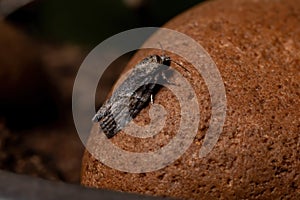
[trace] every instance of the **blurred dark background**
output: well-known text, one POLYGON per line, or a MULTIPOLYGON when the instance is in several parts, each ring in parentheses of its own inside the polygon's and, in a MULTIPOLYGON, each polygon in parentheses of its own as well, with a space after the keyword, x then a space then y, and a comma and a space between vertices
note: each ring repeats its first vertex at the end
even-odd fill
MULTIPOLYGON (((148 0, 130 0, 108 1, 90 0, 86 1, 56 0, 39 0, 35 1, 25 0, 0 0, 0 169, 39 177, 52 180, 57 180, 74 183, 79 183, 81 162, 84 148, 78 136, 73 123, 71 107, 73 82, 80 65, 90 50, 103 40, 117 33, 133 28, 148 26, 161 26, 175 16, 187 9, 201 2, 201 0, 174 0, 170 1, 148 0)), ((96 105, 101 105, 107 93, 132 54, 122 56, 112 64, 101 79, 101 93, 96 101, 96 105)))
POLYGON ((7 17, 7 20, 21 27, 33 36, 43 39, 47 39, 62 42, 72 42, 94 46, 106 38, 123 31, 133 28, 148 26, 161 26, 173 17, 185 10, 202 1, 200 0, 188 0, 184 1, 178 0, 166 1, 152 0, 135 0, 99 1, 95 0, 81 1, 66 0, 62 1, 58 0, 39 0, 28 4, 7 17))

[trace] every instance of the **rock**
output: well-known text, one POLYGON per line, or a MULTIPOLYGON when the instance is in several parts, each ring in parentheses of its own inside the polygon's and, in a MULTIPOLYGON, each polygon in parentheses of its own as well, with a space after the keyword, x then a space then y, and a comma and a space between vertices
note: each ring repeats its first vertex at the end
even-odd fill
MULTIPOLYGON (((208 90, 202 78, 191 71, 190 76, 185 75, 193 85, 198 99, 201 116, 198 133, 189 149, 177 160, 166 167, 156 171, 145 173, 129 173, 116 170, 105 165, 86 152, 83 159, 82 174, 82 184, 89 187, 103 188, 135 193, 191 199, 299 199, 300 175, 299 138, 300 128, 300 31, 300 5, 298 0, 261 1, 251 0, 218 0, 206 2, 190 9, 172 20, 164 26, 187 34, 201 44, 214 60, 221 74, 226 89, 227 105, 226 119, 222 134, 212 151, 205 157, 200 159, 196 156, 203 142, 204 136, 209 124, 211 108, 208 90)), ((128 151, 140 152, 155 151, 167 144, 172 138, 179 125, 180 109, 178 102, 169 90, 163 88, 155 97, 155 102, 163 105, 168 112, 166 124, 162 131, 156 136, 146 140, 131 137, 122 132, 110 140, 116 145, 128 151)), ((146 107, 135 120, 138 124, 147 124, 149 120, 146 107)), ((137 54, 129 64, 130 67, 153 51, 142 51, 137 54)), ((97 134, 98 125, 94 125, 92 135, 97 134)), ((181 59, 173 55, 172 59, 176 60, 181 59)), ((191 66, 185 63, 190 70, 191 66)))

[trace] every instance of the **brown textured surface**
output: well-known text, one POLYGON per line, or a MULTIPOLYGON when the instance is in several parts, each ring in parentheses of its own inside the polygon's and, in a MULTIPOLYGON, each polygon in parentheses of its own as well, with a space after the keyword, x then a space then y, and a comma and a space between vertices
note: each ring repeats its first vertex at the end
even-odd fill
MULTIPOLYGON (((187 34, 196 40, 207 50, 220 70, 226 88, 227 102, 227 117, 223 131, 217 144, 207 157, 198 159, 192 155, 199 150, 206 130, 210 116, 209 94, 202 78, 192 73, 189 78, 197 94, 201 112, 201 119, 198 134, 187 152, 171 165, 155 172, 139 174, 133 174, 116 171, 100 163, 87 152, 83 158, 82 179, 82 184, 88 186, 146 194, 161 195, 190 199, 239 199, 243 198, 256 199, 300 199, 300 185, 300 136, 300 99, 300 4, 298 0, 272 1, 253 1, 228 0, 207 2, 191 9, 169 22, 166 27, 180 31, 187 34)), ((141 141, 145 145, 139 146, 140 140, 131 138, 123 133, 113 138, 113 142, 121 146, 126 150, 145 151, 159 147, 167 143, 168 133, 176 130, 178 108, 169 91, 163 88, 155 98, 156 103, 162 103, 175 117, 171 118, 169 113, 167 127, 156 137, 149 141, 141 141)), ((146 109, 135 119, 141 123, 147 122, 148 118, 146 109)), ((141 52, 135 56, 131 63, 135 63, 150 53, 141 52)))

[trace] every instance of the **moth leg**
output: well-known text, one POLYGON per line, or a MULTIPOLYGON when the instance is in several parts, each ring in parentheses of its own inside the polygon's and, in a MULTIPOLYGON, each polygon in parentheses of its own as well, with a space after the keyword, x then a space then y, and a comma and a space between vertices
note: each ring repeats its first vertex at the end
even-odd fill
POLYGON ((170 81, 168 77, 170 77, 170 75, 165 73, 166 72, 162 72, 161 75, 162 78, 165 82, 166 83, 170 85, 179 86, 179 85, 175 83, 170 81))
POLYGON ((168 78, 166 74, 167 73, 162 72, 162 76, 163 80, 166 80, 164 81, 168 82, 168 78))
POLYGON ((154 104, 153 95, 152 93, 150 96, 151 105, 152 104, 154 104))

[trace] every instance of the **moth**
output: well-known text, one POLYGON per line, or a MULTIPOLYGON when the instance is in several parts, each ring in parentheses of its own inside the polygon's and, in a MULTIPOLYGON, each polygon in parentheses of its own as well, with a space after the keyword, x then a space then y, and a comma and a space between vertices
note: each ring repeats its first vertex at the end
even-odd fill
POLYGON ((130 121, 136 117, 143 108, 147 106, 150 101, 154 102, 153 101, 153 96, 158 92, 161 87, 162 82, 168 82, 167 79, 170 74, 169 68, 171 64, 171 61, 181 66, 178 62, 172 61, 170 57, 163 55, 152 55, 145 58, 137 64, 129 75, 113 93, 111 97, 106 101, 98 111, 93 118, 93 122, 99 122, 100 127, 108 138, 112 138, 114 136, 127 125, 130 121), (156 84, 159 82, 160 84, 156 84))

